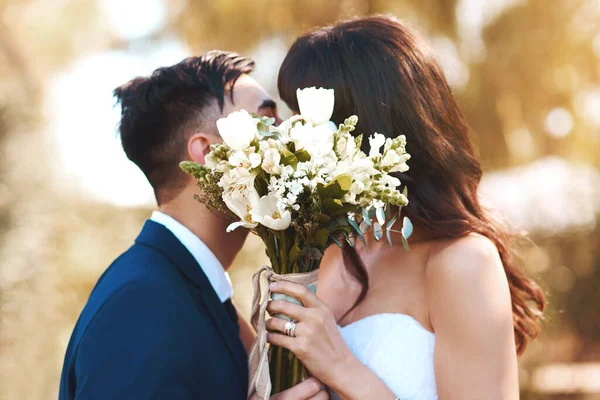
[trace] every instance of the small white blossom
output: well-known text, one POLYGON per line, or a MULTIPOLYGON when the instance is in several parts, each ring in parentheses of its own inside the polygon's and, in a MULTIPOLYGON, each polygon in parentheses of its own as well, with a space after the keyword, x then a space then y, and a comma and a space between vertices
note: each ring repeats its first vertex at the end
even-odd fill
POLYGON ((369 137, 369 142, 370 148, 369 157, 374 157, 379 156, 381 155, 380 150, 380 149, 384 144, 386 140, 385 136, 381 134, 377 133, 374 133, 373 135, 369 137))

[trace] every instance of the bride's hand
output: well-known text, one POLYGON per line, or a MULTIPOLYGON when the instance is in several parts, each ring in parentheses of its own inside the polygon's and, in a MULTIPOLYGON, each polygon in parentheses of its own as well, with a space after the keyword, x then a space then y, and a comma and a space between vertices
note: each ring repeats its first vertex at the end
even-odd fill
POLYGON ((284 335, 286 320, 278 318, 273 318, 267 321, 267 328, 270 332, 267 337, 269 343, 285 348, 291 351, 297 356, 313 375, 329 386, 335 386, 334 382, 338 381, 348 365, 359 361, 352 354, 344 342, 335 319, 328 306, 324 303, 312 292, 302 285, 286 282, 278 282, 270 285, 271 292, 282 293, 294 297, 304 304, 304 307, 281 300, 274 300, 270 302, 267 308, 270 314, 283 314, 296 321, 295 337, 284 335))

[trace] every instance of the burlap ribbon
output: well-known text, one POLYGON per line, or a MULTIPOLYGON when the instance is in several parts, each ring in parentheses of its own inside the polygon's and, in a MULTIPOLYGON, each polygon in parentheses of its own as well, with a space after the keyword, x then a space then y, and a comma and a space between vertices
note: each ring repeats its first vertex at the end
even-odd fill
POLYGON ((270 299, 271 292, 269 286, 271 282, 284 281, 301 284, 307 286, 317 283, 318 270, 307 273, 300 273, 280 275, 275 273, 271 267, 267 266, 261 266, 254 274, 252 280, 254 293, 253 293, 251 317, 251 323, 256 331, 256 339, 252 347, 249 357, 249 386, 248 399, 255 395, 258 400, 268 400, 272 389, 270 376, 267 343, 266 316, 266 309, 270 299))

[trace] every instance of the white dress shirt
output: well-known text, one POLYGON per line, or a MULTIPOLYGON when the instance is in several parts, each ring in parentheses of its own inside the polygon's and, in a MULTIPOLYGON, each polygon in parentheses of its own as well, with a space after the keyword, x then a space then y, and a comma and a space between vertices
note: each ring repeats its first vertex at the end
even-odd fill
POLYGON ((229 276, 218 259, 202 240, 198 237, 182 224, 166 214, 159 211, 154 211, 152 215, 151 220, 164 226, 181 242, 192 255, 201 267, 222 303, 232 297, 233 291, 229 276))

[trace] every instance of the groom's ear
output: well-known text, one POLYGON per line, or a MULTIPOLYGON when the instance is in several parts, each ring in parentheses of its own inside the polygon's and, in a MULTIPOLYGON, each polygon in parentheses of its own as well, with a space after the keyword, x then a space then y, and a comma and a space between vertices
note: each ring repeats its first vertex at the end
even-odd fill
POLYGON ((187 147, 189 159, 200 164, 205 164, 205 158, 211 150, 210 147, 213 144, 222 142, 220 136, 214 134, 210 134, 199 132, 194 134, 189 138, 187 147))

